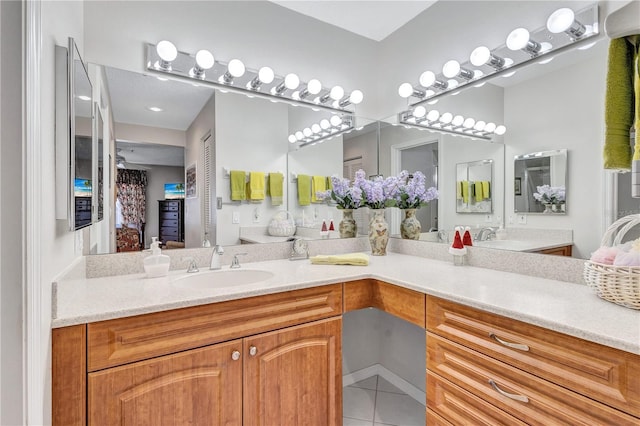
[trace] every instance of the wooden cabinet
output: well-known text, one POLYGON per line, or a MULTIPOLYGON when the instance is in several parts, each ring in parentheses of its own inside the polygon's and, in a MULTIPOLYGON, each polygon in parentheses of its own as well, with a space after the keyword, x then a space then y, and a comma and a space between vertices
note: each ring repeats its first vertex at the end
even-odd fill
POLYGON ((568 245, 564 246, 558 247, 553 248, 536 251, 535 253, 554 255, 565 256, 571 257, 572 255, 572 245, 568 245))
POLYGON ((159 206, 159 233, 158 231, 159 240, 163 243, 170 241, 184 242, 184 200, 180 199, 170 199, 168 200, 158 200, 159 206))
MULTIPOLYGON (((427 296, 427 347, 428 393, 429 409, 454 424, 461 424, 456 416, 461 406, 451 403, 451 398, 443 398, 443 394, 470 394, 474 398, 466 400, 490 405, 491 410, 472 407, 465 411, 466 415, 477 416, 498 410, 527 424, 610 424, 614 425, 639 424, 640 417, 640 356, 614 349, 437 298, 427 296)), ((478 419, 470 423, 486 424, 478 419)))

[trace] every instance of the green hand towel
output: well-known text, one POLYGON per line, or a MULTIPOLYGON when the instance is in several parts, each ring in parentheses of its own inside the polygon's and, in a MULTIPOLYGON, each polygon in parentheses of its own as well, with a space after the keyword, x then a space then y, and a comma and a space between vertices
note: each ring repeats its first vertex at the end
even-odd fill
POLYGON ((333 184, 330 176, 325 179, 327 180, 326 185, 327 190, 333 190, 333 184))
POLYGON ((311 201, 315 203, 322 201, 317 196, 317 192, 326 192, 326 177, 322 176, 312 176, 312 182, 311 201))
POLYGON ((265 197, 265 177, 263 172, 250 172, 249 184, 249 194, 248 199, 255 201, 263 200, 265 197))
POLYGON ((297 179, 298 201, 300 206, 306 206, 310 205, 311 199, 311 177, 308 175, 298 175, 297 179))
POLYGON ((611 40, 609 48, 606 84, 605 113, 605 128, 604 165, 605 169, 629 170, 631 166, 630 129, 633 121, 634 111, 633 97, 634 53, 633 45, 623 38, 611 40))
POLYGON ((283 173, 269 173, 269 191, 271 198, 271 205, 276 206, 282 205, 283 201, 283 173))
POLYGON ((246 199, 246 188, 245 190, 246 172, 237 170, 231 170, 230 173, 231 197, 231 201, 240 201, 246 199))
POLYGON ((481 183, 482 187, 483 195, 485 199, 489 199, 491 198, 490 189, 490 182, 488 181, 482 181, 481 183))
POLYGON ((477 181, 473 183, 475 184, 474 185, 476 202, 480 202, 484 200, 485 198, 481 181, 477 181))
POLYGON ((468 203, 469 199, 469 189, 470 191, 469 184, 471 182, 467 181, 463 181, 461 182, 462 186, 462 199, 465 204, 468 203))

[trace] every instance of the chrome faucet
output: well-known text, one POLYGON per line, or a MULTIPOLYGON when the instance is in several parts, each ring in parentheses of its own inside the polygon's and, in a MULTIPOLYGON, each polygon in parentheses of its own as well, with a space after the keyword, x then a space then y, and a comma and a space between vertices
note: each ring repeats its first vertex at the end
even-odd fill
POLYGON ((494 228, 490 227, 485 227, 480 230, 477 234, 475 239, 479 241, 485 241, 493 239, 496 237, 496 231, 494 228))
POLYGON ((186 272, 189 273, 195 273, 199 272, 199 270, 197 266, 196 261, 193 257, 187 257, 183 259, 189 262, 189 264, 186 272))
POLYGON ((213 250, 210 262, 210 269, 215 270, 221 269, 221 258, 224 253, 224 251, 221 245, 216 245, 213 250))
POLYGON ((246 253, 238 253, 234 254, 230 268, 240 268, 241 265, 240 265, 239 261, 238 256, 243 256, 249 254, 245 252, 246 253))

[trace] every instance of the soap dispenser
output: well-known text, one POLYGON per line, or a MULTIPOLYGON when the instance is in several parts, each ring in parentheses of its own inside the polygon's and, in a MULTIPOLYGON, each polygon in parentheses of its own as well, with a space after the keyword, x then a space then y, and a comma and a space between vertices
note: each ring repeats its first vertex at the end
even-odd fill
POLYGON ((157 237, 152 237, 152 242, 150 247, 152 254, 144 259, 144 269, 148 278, 162 277, 167 275, 170 267, 170 257, 166 255, 161 254, 160 244, 157 240, 157 237))

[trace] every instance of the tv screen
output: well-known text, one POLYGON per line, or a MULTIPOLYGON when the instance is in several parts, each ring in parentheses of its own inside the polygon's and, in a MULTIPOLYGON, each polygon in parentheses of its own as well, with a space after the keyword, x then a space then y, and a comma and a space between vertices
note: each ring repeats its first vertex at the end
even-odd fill
POLYGON ((165 183, 164 187, 165 193, 165 199, 185 198, 185 188, 183 183, 165 183))
POLYGON ((92 197, 92 184, 90 179, 75 178, 74 183, 74 197, 92 197))

